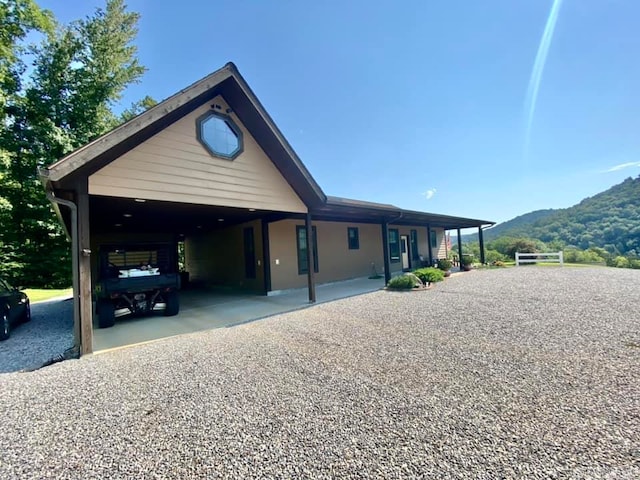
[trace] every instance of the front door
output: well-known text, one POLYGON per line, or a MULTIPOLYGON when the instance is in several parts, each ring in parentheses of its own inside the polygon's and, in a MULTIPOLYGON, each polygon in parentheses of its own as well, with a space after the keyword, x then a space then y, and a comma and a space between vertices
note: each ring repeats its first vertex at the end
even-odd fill
POLYGON ((402 235, 400 239, 401 241, 401 251, 402 269, 407 271, 410 267, 409 259, 408 240, 408 236, 404 235, 402 235))

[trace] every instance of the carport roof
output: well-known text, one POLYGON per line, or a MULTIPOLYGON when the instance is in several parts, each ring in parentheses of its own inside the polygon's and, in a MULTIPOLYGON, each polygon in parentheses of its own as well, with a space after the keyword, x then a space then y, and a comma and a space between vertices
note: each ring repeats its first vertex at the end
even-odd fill
POLYGON ((391 205, 325 195, 232 62, 228 62, 225 66, 182 90, 120 126, 71 153, 43 170, 43 181, 60 190, 73 190, 79 180, 87 177, 218 95, 222 95, 238 117, 260 145, 283 176, 317 219, 369 222, 391 221, 395 224, 416 225, 427 225, 448 229, 474 227, 495 224, 489 221, 407 210, 391 205))
POLYGON ((69 188, 80 178, 89 176, 200 106, 211 100, 218 95, 222 95, 238 117, 256 140, 297 194, 308 207, 324 203, 327 198, 239 72, 233 63, 227 63, 225 66, 177 93, 111 131, 69 154, 45 169, 43 175, 58 188, 69 188))

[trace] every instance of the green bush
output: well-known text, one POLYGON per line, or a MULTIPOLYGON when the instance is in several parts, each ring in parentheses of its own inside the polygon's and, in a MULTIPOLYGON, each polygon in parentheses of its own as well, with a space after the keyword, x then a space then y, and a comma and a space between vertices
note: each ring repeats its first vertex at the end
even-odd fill
POLYGON ((629 259, 623 256, 617 256, 614 260, 614 266, 618 268, 629 268, 630 264, 629 259))
POLYGON ((415 270, 413 273, 421 280, 423 284, 439 282, 444 280, 444 272, 438 268, 428 267, 415 270))
POLYGON ((401 275, 395 277, 391 279, 387 285, 387 287, 391 289, 408 290, 412 289, 416 286, 415 281, 411 276, 405 275, 401 275))
POLYGON ((503 262, 508 258, 499 252, 495 250, 486 250, 485 257, 485 261, 490 264, 493 264, 497 262, 503 262))
POLYGON ((474 261, 474 256, 470 254, 464 254, 462 255, 461 264, 464 265, 472 265, 474 261))
POLYGON ((452 265, 452 263, 449 259, 443 258, 437 260, 437 268, 443 271, 447 271, 451 269, 452 265))

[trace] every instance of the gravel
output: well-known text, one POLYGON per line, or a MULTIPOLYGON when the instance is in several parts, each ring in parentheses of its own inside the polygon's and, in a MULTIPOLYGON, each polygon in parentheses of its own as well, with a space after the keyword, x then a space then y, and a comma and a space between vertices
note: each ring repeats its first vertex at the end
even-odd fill
POLYGON ((0 373, 10 372, 37 368, 53 358, 62 355, 64 351, 73 346, 73 304, 71 299, 57 300, 39 302, 31 305, 32 319, 29 323, 16 325, 12 329, 10 338, 0 343, 0 373))
POLYGON ((638 324, 640 271, 600 268, 521 267, 501 270, 476 271, 454 276, 430 290, 408 293, 382 291, 320 305, 245 325, 189 335, 61 363, 33 372, 0 375, 0 402, 5 413, 0 434, 0 478, 526 478, 640 478, 640 330, 638 324))

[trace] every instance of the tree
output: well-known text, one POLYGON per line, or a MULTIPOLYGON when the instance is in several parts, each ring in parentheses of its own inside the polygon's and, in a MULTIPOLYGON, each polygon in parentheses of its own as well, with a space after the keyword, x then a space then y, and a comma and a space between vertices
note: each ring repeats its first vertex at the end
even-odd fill
POLYGON ((139 63, 136 56, 136 47, 132 44, 137 32, 138 14, 126 12, 123 0, 108 0, 105 9, 97 9, 94 15, 66 26, 57 26, 34 51, 33 69, 23 87, 7 99, 7 116, 1 124, 0 139, 7 155, 4 168, 0 173, 0 187, 6 201, 11 207, 1 233, 0 245, 11 260, 8 273, 17 283, 35 286, 65 286, 70 284, 69 248, 38 179, 37 171, 116 126, 119 120, 110 110, 121 97, 126 87, 139 79, 145 70, 139 63))

